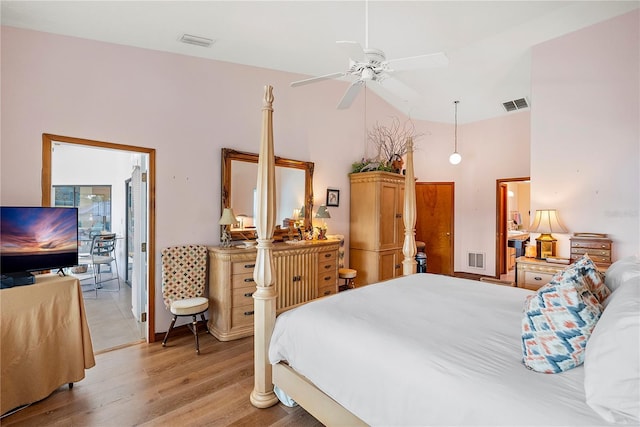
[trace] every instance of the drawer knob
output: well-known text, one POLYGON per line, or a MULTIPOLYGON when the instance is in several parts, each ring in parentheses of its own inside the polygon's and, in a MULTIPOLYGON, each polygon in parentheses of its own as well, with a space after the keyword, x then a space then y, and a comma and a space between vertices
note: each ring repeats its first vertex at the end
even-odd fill
POLYGON ((246 278, 245 277, 244 282, 254 282, 254 279, 252 278, 246 278))
POLYGON ((248 264, 244 265, 244 268, 254 268, 255 266, 255 264, 248 264))
POLYGON ((244 296, 247 297, 252 297, 253 293, 254 292, 248 292, 250 293, 245 293, 244 296))
POLYGON ((540 281, 543 279, 541 277, 537 276, 533 278, 535 279, 533 280, 540 281))
POLYGON ((325 256, 325 258, 330 258, 332 255, 333 254, 327 253, 323 256, 325 256))
POLYGON ((330 269, 333 267, 330 265, 325 265, 324 269, 325 268, 326 269, 330 269))
POLYGON ((332 293, 330 292, 332 291, 328 290, 324 292, 324 295, 328 295, 332 293))
POLYGON ((327 281, 331 280, 331 276, 328 276, 324 277, 324 280, 327 281))
POLYGON ((249 316, 254 315, 254 311, 252 310, 253 311, 248 311, 244 312, 245 317, 246 316, 249 316))

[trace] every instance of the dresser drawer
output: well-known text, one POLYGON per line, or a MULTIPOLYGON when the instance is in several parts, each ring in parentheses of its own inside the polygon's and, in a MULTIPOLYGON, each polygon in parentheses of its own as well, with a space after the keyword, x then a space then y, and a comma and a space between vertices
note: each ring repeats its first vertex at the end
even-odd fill
POLYGON ((577 248, 575 247, 571 249, 571 254, 572 258, 574 257, 579 258, 586 253, 591 257, 596 256, 603 257, 611 259, 611 249, 581 248, 577 248))
POLYGON ((232 275, 249 273, 253 273, 255 266, 255 262, 256 261, 252 260, 251 261, 237 262, 233 262, 232 265, 231 273, 232 275))
POLYGON ((319 274, 323 274, 325 272, 332 272, 332 270, 335 274, 336 266, 336 262, 335 258, 327 261, 320 261, 318 265, 318 272, 319 274))
POLYGON ((572 252, 575 251, 575 248, 581 248, 598 249, 611 250, 611 241, 576 240, 571 239, 571 244, 572 252))
POLYGON ((232 309, 231 317, 232 325, 231 323, 232 328, 235 328, 250 325, 254 322, 254 308, 252 304, 251 306, 247 306, 237 307, 232 309))
MULTIPOLYGON (((598 265, 610 265, 611 263, 611 257, 609 256, 601 256, 590 253, 588 253, 589 256, 592 261, 598 265)), ((571 257, 571 262, 573 263, 581 259, 583 255, 581 254, 572 254, 571 257)))
POLYGON ((325 286, 318 289, 318 298, 338 293, 337 292, 335 284, 330 286, 325 286))
POLYGON ((247 287, 242 287, 234 288, 232 294, 232 307, 237 308, 235 307, 248 306, 246 305, 253 306, 254 300, 252 296, 256 289, 256 286, 249 286, 247 287))
POLYGON ((522 271, 518 274, 523 274, 522 282, 525 288, 529 289, 536 290, 540 287, 548 283, 553 277, 554 273, 541 272, 535 271, 522 271))
POLYGON ((232 285, 232 289, 245 287, 247 286, 251 286, 255 287, 255 282, 253 276, 253 272, 250 273, 238 274, 231 276, 232 285))
POLYGON ((319 265, 327 261, 336 261, 338 257, 338 251, 336 250, 333 250, 329 251, 323 251, 318 253, 318 259, 319 265))

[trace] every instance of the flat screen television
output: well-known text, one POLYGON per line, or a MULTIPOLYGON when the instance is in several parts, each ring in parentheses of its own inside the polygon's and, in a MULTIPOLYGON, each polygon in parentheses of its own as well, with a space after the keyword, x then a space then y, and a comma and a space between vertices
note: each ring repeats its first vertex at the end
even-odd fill
POLYGON ((4 278, 8 276, 19 277, 30 276, 30 272, 36 271, 60 269, 77 265, 78 261, 78 208, 62 207, 10 207, 2 206, 0 210, 0 272, 4 278))

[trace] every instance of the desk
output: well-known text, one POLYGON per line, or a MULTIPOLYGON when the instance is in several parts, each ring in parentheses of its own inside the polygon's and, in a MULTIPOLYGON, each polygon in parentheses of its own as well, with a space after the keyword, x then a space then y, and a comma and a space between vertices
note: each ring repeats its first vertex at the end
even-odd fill
POLYGON ((61 277, 54 275, 36 276, 36 284, 0 290, 1 324, 1 341, 0 374, 1 378, 0 401, 0 413, 5 413, 19 406, 40 400, 48 396, 60 386, 82 380, 85 375, 85 370, 95 365, 92 344, 85 311, 81 288, 78 280, 72 277, 61 277))

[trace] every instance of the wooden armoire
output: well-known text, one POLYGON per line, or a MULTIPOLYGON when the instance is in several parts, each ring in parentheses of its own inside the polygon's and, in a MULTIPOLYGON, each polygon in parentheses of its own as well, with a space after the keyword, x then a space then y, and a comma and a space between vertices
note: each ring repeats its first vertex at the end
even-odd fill
POLYGON ((356 286, 361 286, 396 277, 402 275, 402 271, 404 228, 403 222, 404 176, 395 173, 376 171, 350 174, 350 236, 349 267, 357 270, 356 286))

